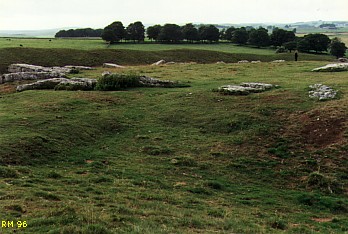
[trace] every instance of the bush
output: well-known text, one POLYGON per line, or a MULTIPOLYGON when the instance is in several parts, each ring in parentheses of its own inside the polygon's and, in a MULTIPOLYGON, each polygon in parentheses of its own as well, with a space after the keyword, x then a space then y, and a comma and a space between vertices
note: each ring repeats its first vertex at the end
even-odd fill
POLYGON ((284 46, 281 46, 277 48, 276 53, 286 53, 287 51, 284 46))
POLYGON ((334 193, 339 194, 343 192, 343 188, 342 187, 337 181, 332 178, 326 176, 318 172, 314 172, 309 174, 307 182, 307 187, 310 187, 308 188, 319 190, 323 192, 330 193, 334 193))
POLYGON ((120 90, 132 87, 137 87, 141 86, 140 82, 139 81, 139 76, 132 74, 107 74, 98 80, 96 87, 97 90, 104 91, 113 91, 120 90))
POLYGON ((0 166, 0 178, 16 178, 18 175, 16 171, 15 170, 8 167, 0 166))

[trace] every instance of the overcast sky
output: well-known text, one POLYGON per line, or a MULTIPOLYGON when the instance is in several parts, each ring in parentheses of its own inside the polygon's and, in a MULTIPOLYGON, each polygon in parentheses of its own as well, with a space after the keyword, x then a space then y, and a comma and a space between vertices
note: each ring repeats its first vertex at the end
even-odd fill
POLYGON ((267 23, 271 22, 286 23, 305 21, 324 20, 322 21, 343 20, 348 21, 348 0, 228 0, 92 0, 0 0, 0 30, 19 29, 48 29, 64 27, 83 27, 102 28, 114 21, 121 21, 126 25, 132 22, 140 20, 145 24, 156 24, 173 23, 182 24, 190 22, 215 23, 259 23, 263 22, 267 23))

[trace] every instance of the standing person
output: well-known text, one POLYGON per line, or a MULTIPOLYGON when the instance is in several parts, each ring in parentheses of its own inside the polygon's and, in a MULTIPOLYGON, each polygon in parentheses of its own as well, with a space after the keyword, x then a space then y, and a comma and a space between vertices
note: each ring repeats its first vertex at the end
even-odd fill
POLYGON ((295 61, 298 61, 298 50, 295 50, 295 61))

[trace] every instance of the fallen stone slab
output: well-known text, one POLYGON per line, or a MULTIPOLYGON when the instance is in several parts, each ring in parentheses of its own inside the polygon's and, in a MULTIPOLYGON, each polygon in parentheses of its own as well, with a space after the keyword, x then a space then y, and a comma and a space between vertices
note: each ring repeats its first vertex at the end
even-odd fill
POLYGON ((0 84, 9 82, 25 80, 36 80, 45 79, 56 78, 65 77, 65 73, 53 72, 19 72, 15 73, 5 74, 0 77, 0 84))
POLYGON ((167 62, 164 60, 160 60, 152 64, 152 66, 156 66, 163 65, 167 62))
POLYGON ((259 60, 255 61, 251 61, 252 64, 261 63, 261 61, 259 60))
POLYGON ((275 60, 271 62, 275 63, 282 63, 286 61, 284 60, 275 60))
POLYGON ((240 60, 242 61, 238 61, 238 63, 249 63, 249 61, 247 60, 240 60))
POLYGON ((251 93, 256 93, 263 92, 270 89, 279 87, 279 86, 271 84, 261 83, 242 83, 239 85, 226 85, 222 86, 215 90, 212 91, 214 91, 222 93, 228 95, 247 95, 251 93))
POLYGON ((93 68, 92 67, 84 66, 80 66, 68 65, 63 67, 70 69, 85 70, 93 70, 93 68))
POLYGON ((328 64, 322 67, 316 68, 311 71, 313 72, 335 72, 348 71, 348 63, 336 63, 334 64, 328 64))
POLYGON ((53 78, 51 79, 42 80, 29 84, 25 84, 17 86, 17 92, 20 92, 28 90, 37 90, 46 89, 65 90, 93 90, 98 80, 94 79, 82 78, 74 78, 70 79, 64 78, 53 78))
POLYGON ((227 64, 223 61, 219 61, 217 62, 215 63, 217 64, 227 64))
POLYGON ((124 68, 126 67, 117 64, 109 63, 104 63, 103 66, 105 68, 124 68))
POLYGON ((334 99, 337 95, 337 91, 328 86, 321 84, 313 84, 315 85, 311 85, 308 87, 312 90, 310 91, 309 92, 309 98, 320 100, 327 100, 334 99))
POLYGON ((51 72, 66 73, 70 73, 71 69, 66 67, 46 67, 34 65, 26 64, 10 64, 8 68, 9 73, 29 72, 51 72))
POLYGON ((139 82, 142 86, 149 87, 172 87, 176 85, 178 83, 176 82, 175 82, 167 80, 160 80, 158 79, 145 76, 140 76, 139 78, 139 82))
POLYGON ((348 58, 338 58, 338 62, 344 63, 348 63, 348 58))

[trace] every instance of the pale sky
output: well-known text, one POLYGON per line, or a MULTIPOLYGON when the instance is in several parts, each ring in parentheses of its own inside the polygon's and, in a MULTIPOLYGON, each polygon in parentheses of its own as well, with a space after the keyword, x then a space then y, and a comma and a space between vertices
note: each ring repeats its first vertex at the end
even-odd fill
POLYGON ((318 20, 329 21, 337 20, 348 21, 348 0, 228 0, 92 0, 0 0, 0 30, 22 30, 49 29, 65 27, 82 27, 103 28, 114 21, 122 21, 125 26, 134 21, 141 21, 145 24, 160 24, 171 23, 182 24, 191 22, 214 23, 229 23, 233 24, 244 23, 290 23, 302 21, 314 21, 318 20))

